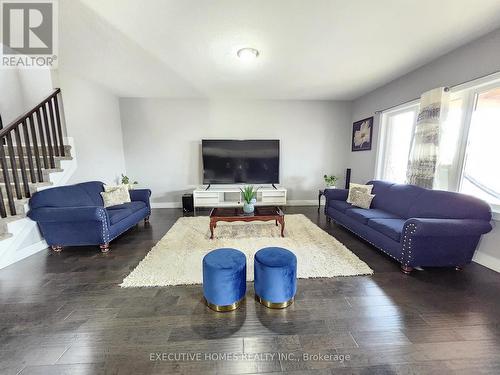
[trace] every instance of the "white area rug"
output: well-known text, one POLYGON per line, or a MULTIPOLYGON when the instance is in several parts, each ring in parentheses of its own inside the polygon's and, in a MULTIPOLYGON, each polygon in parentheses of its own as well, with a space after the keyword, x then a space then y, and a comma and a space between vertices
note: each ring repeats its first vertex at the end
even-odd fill
POLYGON ((202 282, 202 260, 204 255, 214 249, 226 247, 238 249, 247 255, 247 281, 253 281, 253 257, 256 251, 264 247, 277 246, 288 249, 295 253, 298 261, 297 272, 299 278, 311 278, 360 275, 372 274, 373 272, 368 266, 342 244, 303 215, 285 215, 285 238, 280 237, 280 228, 275 226, 274 222, 228 223, 218 222, 214 234, 215 239, 209 240, 209 217, 188 217, 180 218, 131 273, 123 280, 121 287, 163 286, 185 284, 198 284, 202 282))

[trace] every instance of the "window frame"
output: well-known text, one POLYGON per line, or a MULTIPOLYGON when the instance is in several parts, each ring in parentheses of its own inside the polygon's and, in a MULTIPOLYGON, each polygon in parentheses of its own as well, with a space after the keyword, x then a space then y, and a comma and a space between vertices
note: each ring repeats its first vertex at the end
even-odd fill
MULTIPOLYGON (((410 111, 410 110, 415 109, 415 119, 413 127, 413 131, 416 123, 416 119, 418 115, 419 103, 419 99, 396 106, 388 110, 384 111, 379 114, 379 132, 377 144, 377 148, 375 166, 375 179, 384 179, 383 174, 384 162, 386 154, 386 147, 387 141, 386 137, 388 130, 388 119, 393 116, 410 111)), ((413 134, 411 139, 410 145, 413 141, 413 134)))
MULTIPOLYGON (((472 117, 477 107, 479 96, 483 93, 496 88, 500 88, 500 73, 496 73, 496 74, 458 86, 453 89, 451 94, 464 98, 464 113, 462 117, 462 133, 460 137, 461 143, 460 141, 458 152, 458 171, 455 191, 460 192, 464 178, 466 162, 467 148, 469 137, 470 128, 472 123, 472 117)), ((496 219, 500 219, 500 205, 487 202, 490 205, 496 219)))
MULTIPOLYGON (((454 86, 450 90, 450 100, 462 99, 463 107, 462 116, 460 120, 460 128, 459 141, 456 158, 454 175, 448 191, 460 192, 465 170, 465 166, 470 127, 473 114, 476 109, 478 99, 480 94, 489 90, 500 87, 500 71, 487 76, 454 86)), ((415 99, 379 113, 378 121, 379 127, 376 156, 375 161, 375 179, 383 179, 383 171, 386 149, 385 151, 388 120, 390 116, 405 112, 416 106, 416 117, 418 114, 420 99, 415 99)), ((500 220, 500 205, 498 205, 487 202, 491 206, 494 220, 500 220)))

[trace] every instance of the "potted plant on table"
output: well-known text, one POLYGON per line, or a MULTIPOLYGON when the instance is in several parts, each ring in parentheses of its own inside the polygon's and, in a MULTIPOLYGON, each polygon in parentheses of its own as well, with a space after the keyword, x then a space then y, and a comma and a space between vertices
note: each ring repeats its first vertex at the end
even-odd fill
POLYGON ((244 202, 243 209, 244 213, 245 213, 249 214, 254 212, 254 205, 256 202, 257 189, 254 189, 253 185, 249 185, 239 189, 242 191, 242 197, 244 202))
POLYGON ((131 190, 133 189, 134 185, 137 185, 138 183, 137 181, 131 182, 129 177, 123 174, 121 174, 121 183, 127 185, 128 185, 128 189, 131 190))
POLYGON ((338 177, 333 175, 326 175, 326 173, 323 177, 326 185, 326 189, 332 189, 336 188, 336 182, 338 181, 338 177))

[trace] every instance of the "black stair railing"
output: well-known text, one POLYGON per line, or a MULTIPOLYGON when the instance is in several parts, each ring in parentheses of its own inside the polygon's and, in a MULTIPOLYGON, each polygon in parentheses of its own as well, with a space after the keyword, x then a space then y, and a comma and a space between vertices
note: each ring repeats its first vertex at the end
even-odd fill
POLYGON ((55 157, 66 157, 62 130, 60 100, 61 91, 58 87, 47 97, 32 109, 17 118, 4 128, 0 116, 0 165, 4 179, 0 189, 0 216, 5 217, 9 214, 16 215, 15 199, 29 198, 31 195, 29 183, 43 182, 43 169, 55 168, 55 157), (8 212, 6 205, 7 200, 8 212))

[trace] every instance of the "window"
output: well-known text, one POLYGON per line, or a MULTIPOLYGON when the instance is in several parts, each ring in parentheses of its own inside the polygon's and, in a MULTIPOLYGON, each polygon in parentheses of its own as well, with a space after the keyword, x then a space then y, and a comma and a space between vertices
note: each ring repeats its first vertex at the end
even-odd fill
MULTIPOLYGON (((468 83, 453 88, 451 92, 449 108, 446 120, 442 125, 440 137, 440 151, 436 174, 435 188, 456 191, 475 196, 489 202, 495 212, 500 212, 500 169, 498 165, 500 158, 500 147, 498 143, 500 136, 500 73, 468 83)), ((418 107, 418 101, 383 112, 381 118, 379 144, 375 174, 377 178, 400 183, 405 183, 407 164, 418 107)))
POLYGON ((416 118, 418 110, 418 104, 414 104, 382 114, 382 121, 381 134, 380 138, 383 143, 381 148, 382 152, 379 157, 377 178, 399 183, 404 183, 406 179, 406 172, 411 142, 416 118))
POLYGON ((471 119, 468 134, 462 175, 461 176, 460 191, 464 193, 471 194, 489 202, 494 206, 500 207, 500 170, 498 166, 500 159, 500 152, 498 148, 497 140, 500 139, 500 83, 497 87, 490 88, 480 92, 474 93, 474 98, 471 119))

